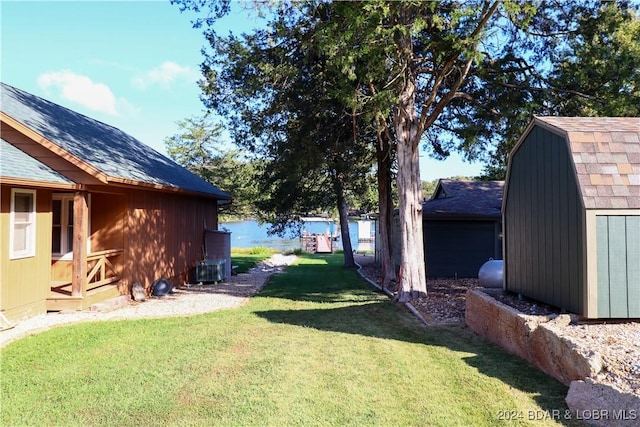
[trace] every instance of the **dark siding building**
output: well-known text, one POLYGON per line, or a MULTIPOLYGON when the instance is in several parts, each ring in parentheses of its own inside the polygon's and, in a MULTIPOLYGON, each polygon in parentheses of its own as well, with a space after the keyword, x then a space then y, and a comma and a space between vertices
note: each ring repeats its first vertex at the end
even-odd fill
POLYGON ((431 199, 423 203, 423 230, 426 270, 428 277, 477 277, 481 265, 490 259, 502 259, 501 224, 501 210, 504 181, 469 181, 440 179, 431 199))
POLYGON ((511 153, 508 169, 503 208, 504 220, 505 289, 590 318, 640 318, 640 188, 640 118, 574 118, 544 117, 533 121, 511 153))

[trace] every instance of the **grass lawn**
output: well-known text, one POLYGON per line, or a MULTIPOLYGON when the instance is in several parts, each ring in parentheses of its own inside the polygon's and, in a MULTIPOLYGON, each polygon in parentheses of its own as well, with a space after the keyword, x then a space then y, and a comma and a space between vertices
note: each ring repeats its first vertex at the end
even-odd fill
POLYGON ((257 264, 269 258, 272 254, 264 254, 260 253, 256 254, 244 253, 232 253, 231 260, 232 266, 235 266, 235 273, 245 273, 252 268, 257 264))
POLYGON ((412 426, 556 425, 555 420, 531 420, 557 409, 564 415, 567 388, 519 359, 486 342, 462 327, 423 327, 406 308, 373 291, 353 270, 343 269, 341 255, 302 256, 284 274, 273 276, 262 292, 243 307, 184 318, 86 323, 61 327, 11 343, 1 350, 0 425, 207 426, 211 425, 412 426))

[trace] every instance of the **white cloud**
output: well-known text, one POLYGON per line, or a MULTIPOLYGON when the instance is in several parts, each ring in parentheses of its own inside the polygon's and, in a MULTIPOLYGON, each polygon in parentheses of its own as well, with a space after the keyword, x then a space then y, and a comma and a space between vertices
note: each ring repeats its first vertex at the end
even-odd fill
POLYGON ((117 116, 118 112, 116 106, 117 101, 115 96, 108 86, 102 83, 93 82, 89 77, 77 74, 68 70, 48 72, 40 75, 37 80, 38 85, 45 90, 52 88, 59 90, 61 97, 69 101, 76 103, 94 111, 102 112, 111 115, 117 116))
POLYGON ((199 73, 195 70, 188 66, 181 66, 173 62, 167 61, 141 75, 137 76, 132 79, 132 84, 137 88, 143 90, 153 85, 158 85, 162 87, 167 88, 174 82, 178 80, 184 80, 192 82, 198 81, 199 73))
POLYGON ((136 107, 130 103, 124 98, 118 98, 116 104, 117 111, 122 115, 126 117, 139 117, 142 110, 138 107, 136 107))

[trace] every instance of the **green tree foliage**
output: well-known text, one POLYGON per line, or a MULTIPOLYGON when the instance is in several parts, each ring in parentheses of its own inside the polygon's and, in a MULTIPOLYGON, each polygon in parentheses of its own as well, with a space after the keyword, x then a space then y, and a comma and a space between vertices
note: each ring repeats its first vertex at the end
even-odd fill
MULTIPOLYGON (((423 257, 419 147, 426 147, 435 157, 445 157, 454 149, 471 159, 488 160, 487 172, 495 179, 503 173, 506 155, 534 114, 633 114, 637 98, 637 18, 626 2, 600 2, 595 0, 534 2, 516 0, 369 1, 365 2, 287 1, 267 4, 274 15, 268 30, 259 30, 242 38, 227 37, 223 46, 210 25, 230 4, 226 1, 211 2, 210 14, 201 20, 208 28, 204 33, 219 55, 235 55, 233 70, 224 70, 224 62, 205 62, 203 68, 207 82, 204 88, 211 105, 230 115, 234 127, 241 129, 245 122, 246 146, 256 149, 255 139, 267 128, 272 136, 282 137, 301 116, 294 112, 292 94, 314 102, 316 114, 325 114, 325 101, 337 102, 343 110, 362 121, 353 129, 375 128, 376 147, 385 147, 378 158, 392 158, 377 174, 387 173, 395 163, 401 228, 400 301, 426 295, 426 277, 423 257), (303 82, 309 83, 307 95, 288 89, 303 82), (620 63, 620 78, 611 76, 611 61, 620 63), (324 76, 328 78, 296 79, 298 69, 301 75, 324 76), (310 95, 322 87, 321 103, 310 95), (233 91, 225 90, 222 82, 234 81, 233 91), (265 86, 259 99, 253 92, 258 85, 265 86), (312 46, 310 56, 300 53, 312 46)), ((181 5, 197 10, 208 3, 203 0, 180 0, 181 5)), ((339 120, 337 130, 346 124, 339 120)), ((278 143, 290 143, 281 137, 278 143)))
POLYGON ((221 145, 221 141, 223 129, 221 124, 215 123, 209 115, 205 115, 201 117, 191 117, 176 122, 181 133, 165 138, 165 146, 170 157, 179 164, 200 176, 200 177, 213 184, 216 179, 211 166, 213 161, 217 156, 219 152, 217 146, 221 145))
POLYGON ((221 214, 236 217, 252 216, 255 211, 256 202, 259 197, 259 192, 255 184, 256 169, 259 164, 257 160, 251 161, 242 156, 239 150, 235 149, 225 148, 222 139, 223 128, 219 123, 215 123, 208 113, 200 117, 191 117, 177 122, 180 132, 164 139, 169 156, 178 163, 234 197, 234 202, 230 205, 221 205, 221 214))
MULTIPOLYGON (((336 210, 339 214, 346 266, 354 266, 348 230, 347 200, 363 200, 362 194, 368 194, 373 158, 373 145, 368 139, 374 134, 365 132, 362 121, 344 101, 343 92, 353 90, 336 70, 332 68, 315 37, 316 27, 300 9, 279 9, 267 28, 239 36, 220 37, 211 28, 206 31, 212 50, 206 54, 202 68, 207 79, 203 87, 205 104, 220 113, 228 120, 234 140, 242 147, 258 155, 263 161, 256 182, 262 196, 257 202, 259 218, 271 224, 270 233, 283 235, 290 229, 299 227, 301 216, 316 211, 336 210)), ((320 20, 325 12, 318 10, 320 20)))
POLYGON ((436 187, 439 180, 437 178, 436 180, 428 181, 422 181, 421 186, 424 199, 430 199, 434 192, 436 187))
POLYGON ((532 84, 525 81, 515 81, 494 85, 492 91, 507 92, 496 97, 493 104, 488 103, 503 126, 498 128, 486 127, 485 139, 493 139, 493 144, 487 144, 489 156, 478 155, 487 165, 484 170, 485 177, 491 179, 505 179, 508 154, 534 115, 581 116, 620 116, 635 117, 640 116, 640 23, 637 2, 584 0, 579 2, 545 2, 537 11, 524 43, 517 41, 514 45, 532 53, 528 56, 520 54, 519 64, 532 84))
POLYGON ((574 116, 606 116, 635 117, 640 116, 640 20, 637 12, 614 2, 606 2, 595 11, 580 7, 576 31, 570 32, 565 45, 560 48, 560 60, 554 65, 550 78, 551 86, 561 88, 563 92, 555 93, 552 111, 560 115, 574 116))
POLYGON ((259 202, 264 196, 256 184, 256 180, 262 163, 261 159, 248 159, 237 147, 223 151, 212 159, 210 168, 215 178, 211 182, 234 197, 233 203, 229 205, 221 205, 220 210, 223 219, 252 218, 256 217, 259 202))

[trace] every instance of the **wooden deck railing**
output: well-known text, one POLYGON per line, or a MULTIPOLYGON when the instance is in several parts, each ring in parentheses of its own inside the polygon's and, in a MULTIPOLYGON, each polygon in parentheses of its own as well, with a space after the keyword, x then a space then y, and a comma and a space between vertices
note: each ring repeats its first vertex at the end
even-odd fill
POLYGON ((110 259, 123 253, 123 249, 109 249, 88 254, 87 257, 88 271, 86 279, 86 291, 116 282, 120 280, 119 274, 110 259))

